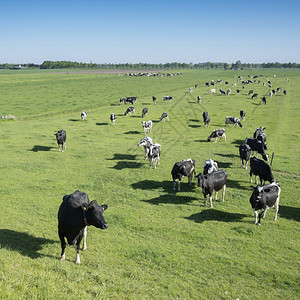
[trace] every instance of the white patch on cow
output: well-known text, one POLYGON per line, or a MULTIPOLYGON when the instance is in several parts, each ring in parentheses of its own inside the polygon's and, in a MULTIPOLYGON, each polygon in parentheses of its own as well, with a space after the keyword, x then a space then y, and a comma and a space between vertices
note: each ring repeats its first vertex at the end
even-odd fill
POLYGON ((87 226, 85 226, 83 233, 83 246, 82 250, 85 251, 87 250, 86 240, 87 234, 87 226))
POLYGON ((210 203, 210 207, 213 208, 212 199, 212 194, 209 198, 210 203))

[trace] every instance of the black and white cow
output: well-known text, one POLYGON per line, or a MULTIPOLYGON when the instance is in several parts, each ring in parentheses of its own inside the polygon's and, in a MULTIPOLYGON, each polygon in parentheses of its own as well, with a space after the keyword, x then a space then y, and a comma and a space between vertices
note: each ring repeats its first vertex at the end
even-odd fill
POLYGON ((142 122, 143 128, 145 135, 148 133, 151 133, 152 129, 152 124, 153 124, 152 120, 148 120, 150 121, 144 121, 142 122))
POLYGON ((103 212, 107 209, 107 204, 99 205, 96 200, 90 202, 87 194, 78 190, 77 190, 72 194, 63 196, 63 201, 59 208, 58 215, 58 232, 61 244, 61 260, 65 260, 65 252, 66 244, 65 237, 69 245, 75 245, 76 255, 76 264, 79 265, 80 263, 79 249, 82 238, 84 239, 83 250, 87 250, 86 243, 87 226, 91 225, 101 229, 107 229, 108 225, 103 216, 103 212))
POLYGON ((163 112, 160 118, 160 119, 161 122, 165 122, 166 118, 169 122, 169 117, 167 112, 163 112))
POLYGON ((81 120, 84 120, 87 116, 87 112, 85 110, 81 112, 81 120))
POLYGON ((279 201, 281 190, 281 189, 280 185, 276 182, 272 182, 272 183, 268 185, 253 187, 252 185, 251 187, 253 190, 252 194, 250 198, 250 203, 254 212, 255 216, 255 224, 261 225, 261 218, 264 218, 268 209, 271 208, 275 207, 275 212, 274 221, 278 220, 277 219, 278 212, 279 208, 279 201), (262 210, 261 211, 258 215, 258 210, 262 210), (258 221, 257 222, 257 217, 259 217, 258 221))
POLYGON ((132 106, 135 101, 136 104, 137 100, 137 97, 126 97, 125 100, 125 102, 130 103, 132 106))
POLYGON ((201 103, 201 96, 197 96, 197 103, 201 103))
POLYGON ((261 98, 264 105, 265 104, 267 103, 267 100, 265 96, 264 96, 261 98))
POLYGON ((120 104, 124 104, 127 98, 125 97, 121 98, 120 99, 120 104))
POLYGON ((240 120, 236 117, 226 116, 225 122, 225 126, 227 126, 229 124, 233 124, 233 128, 234 127, 237 125, 241 126, 239 127, 243 127, 243 126, 240 120))
POLYGON ((241 110, 240 113, 241 121, 245 120, 244 119, 246 114, 244 110, 241 110))
POLYGON ((251 99, 256 98, 257 100, 258 94, 259 93, 254 93, 251 98, 251 99))
POLYGON ((251 154, 251 150, 250 146, 246 144, 243 144, 239 146, 239 151, 241 162, 241 166, 246 168, 247 169, 248 162, 251 154), (245 166, 244 163, 244 159, 245 161, 245 166))
POLYGON ((210 205, 211 209, 213 207, 212 200, 212 195, 214 190, 215 192, 215 200, 217 200, 217 194, 219 190, 223 189, 222 200, 223 202, 224 200, 226 187, 227 177, 227 172, 224 170, 219 170, 205 175, 201 173, 196 176, 198 179, 198 187, 201 187, 205 199, 204 202, 204 207, 206 204, 206 199, 207 195, 209 195, 210 205))
POLYGON ((252 174, 255 175, 255 182, 257 185, 257 175, 260 179, 260 184, 262 185, 266 182, 264 181, 268 181, 271 183, 275 180, 271 170, 271 167, 264 161, 255 157, 251 157, 250 160, 250 183, 252 183, 252 174))
POLYGON ((148 111, 148 108, 144 107, 146 108, 143 108, 142 113, 142 118, 143 118, 147 115, 148 111))
POLYGON ((146 138, 141 139, 138 145, 138 146, 142 146, 144 147, 145 155, 145 159, 147 159, 150 148, 150 147, 152 144, 152 138, 148 137, 144 137, 146 138))
POLYGON ((206 159, 204 166, 203 173, 204 175, 209 174, 211 173, 219 170, 218 167, 218 166, 217 162, 216 162, 211 159, 207 160, 206 159))
POLYGON ((265 127, 261 127, 256 129, 253 135, 253 138, 255 138, 263 142, 264 144, 264 149, 267 150, 267 146, 266 141, 267 137, 264 131, 265 127))
POLYGON ((150 165, 150 169, 151 169, 153 165, 155 170, 156 168, 157 163, 159 165, 161 149, 161 145, 157 143, 153 144, 151 144, 149 149, 148 156, 149 161, 150 165))
POLYGON ((164 96, 163 99, 164 101, 169 100, 170 103, 172 99, 175 99, 171 96, 164 96))
POLYGON ((134 113, 135 115, 135 110, 134 106, 131 106, 126 109, 128 110, 126 110, 124 115, 129 115, 127 114, 131 115, 131 113, 134 113))
POLYGON ((287 91, 285 90, 283 92, 285 96, 287 93, 287 91))
POLYGON ((153 103, 154 103, 155 105, 157 100, 155 96, 152 96, 153 103))
POLYGON ((254 91, 253 90, 249 90, 248 95, 248 96, 254 93, 254 91))
POLYGON ((219 138, 221 141, 224 136, 225 141, 226 143, 226 138, 225 129, 223 128, 221 129, 217 129, 213 130, 213 131, 209 137, 208 137, 207 141, 210 142, 211 139, 214 138, 215 138, 215 142, 217 142, 217 138, 219 138))
POLYGON ((210 94, 216 93, 216 89, 210 89, 209 91, 209 95, 210 94))
POLYGON ((222 95, 226 95, 226 92, 222 89, 220 88, 219 90, 221 94, 222 95))
POLYGON ((268 161, 268 154, 265 153, 265 144, 261 141, 257 139, 248 137, 247 139, 246 137, 245 143, 249 145, 253 153, 256 152, 262 155, 263 159, 266 161, 268 161))
POLYGON ((113 112, 110 116, 110 120, 113 125, 115 124, 116 118, 116 116, 113 112))
POLYGON ((190 158, 189 159, 183 160, 174 164, 174 165, 171 172, 174 185, 173 186, 173 190, 176 190, 176 180, 178 180, 178 191, 180 191, 180 186, 181 178, 186 177, 188 177, 188 182, 191 186, 193 175, 194 173, 195 175, 195 160, 190 158))
POLYGON ((66 148, 66 132, 65 130, 61 130, 54 134, 56 137, 57 142, 59 147, 59 152, 62 151, 63 153, 63 148, 67 149, 66 148))
POLYGON ((203 116, 203 121, 206 127, 208 127, 208 126, 210 122, 210 116, 209 118, 208 113, 209 112, 205 111, 202 116, 203 116))

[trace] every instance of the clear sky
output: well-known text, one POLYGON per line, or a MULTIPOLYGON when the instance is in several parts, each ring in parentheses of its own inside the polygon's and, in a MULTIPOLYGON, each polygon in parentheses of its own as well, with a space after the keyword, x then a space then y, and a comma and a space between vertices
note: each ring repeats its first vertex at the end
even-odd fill
POLYGON ((162 0, 141 1, 97 0, 38 0, 1 0, 0 5, 0 63, 41 63, 46 60, 65 60, 81 62, 108 63, 136 63, 141 62, 154 63, 179 62, 235 62, 240 59, 244 63, 281 62, 293 62, 300 63, 300 0, 233 0, 197 0, 168 1, 162 0))

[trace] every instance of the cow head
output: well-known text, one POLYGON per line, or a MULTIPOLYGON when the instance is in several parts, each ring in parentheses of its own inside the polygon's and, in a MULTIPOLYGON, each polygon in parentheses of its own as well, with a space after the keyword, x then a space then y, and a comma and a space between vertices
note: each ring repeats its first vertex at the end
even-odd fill
POLYGON ((203 189, 204 185, 204 178, 205 178, 204 174, 200 173, 194 177, 198 178, 198 187, 202 187, 203 189))
POLYGON ((98 228, 103 229, 107 229, 108 225, 103 216, 103 212, 109 207, 105 204, 103 205, 99 205, 95 199, 88 204, 84 204, 82 207, 84 211, 86 220, 89 225, 92 225, 98 228))

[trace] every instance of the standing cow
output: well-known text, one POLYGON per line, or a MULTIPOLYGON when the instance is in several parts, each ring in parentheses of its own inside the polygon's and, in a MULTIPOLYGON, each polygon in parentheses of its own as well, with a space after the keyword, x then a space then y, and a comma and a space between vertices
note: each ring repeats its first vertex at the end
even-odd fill
POLYGON ((205 175, 201 173, 196 176, 198 179, 198 187, 201 187, 205 199, 204 202, 204 206, 206 206, 206 199, 207 195, 209 195, 210 205, 211 209, 213 207, 212 200, 212 195, 214 190, 215 192, 215 200, 217 200, 217 194, 219 190, 223 189, 222 200, 223 202, 224 200, 226 187, 227 177, 227 172, 224 170, 219 170, 205 175))
POLYGON ((260 179, 261 186, 266 181, 269 181, 271 184, 274 180, 275 182, 274 177, 271 170, 271 167, 264 161, 255 157, 251 157, 250 160, 250 183, 252 183, 252 174, 256 175, 255 176, 255 181, 257 185, 257 175, 260 179))
POLYGON ((81 120, 84 120, 87 116, 87 112, 85 110, 81 112, 81 120))
POLYGON ((186 177, 188 177, 188 183, 191 185, 193 174, 195 174, 195 160, 190 158, 190 159, 183 160, 174 164, 174 165, 171 172, 173 181, 173 190, 176 190, 176 180, 178 180, 178 191, 180 191, 180 186, 181 178, 186 177))
POLYGON ((116 116, 113 112, 110 116, 110 120, 113 125, 115 125, 116 117, 116 116))
POLYGON ((54 134, 56 137, 57 142, 59 147, 59 152, 62 151, 63 153, 63 148, 67 149, 66 148, 66 132, 65 130, 61 130, 54 134))
POLYGON ((244 110, 241 110, 240 113, 241 121, 245 120, 244 119, 246 114, 244 110))
POLYGON ((208 113, 209 112, 205 111, 202 116, 203 116, 203 121, 206 127, 208 127, 208 126, 210 122, 210 116, 209 118, 208 113))
POLYGON ((246 168, 247 169, 248 162, 251 154, 251 150, 250 146, 244 143, 245 144, 240 145, 239 150, 240 157, 241 161, 241 166, 246 168), (245 163, 244 165, 244 161, 245 159, 245 163))
POLYGON ((77 190, 72 194, 63 196, 63 201, 59 208, 58 215, 58 232, 61 243, 61 260, 65 260, 65 250, 66 246, 65 237, 69 245, 75 245, 76 255, 76 264, 79 265, 80 263, 79 249, 82 238, 84 239, 83 250, 87 250, 86 243, 87 226, 91 225, 101 229, 107 229, 108 225, 103 216, 103 211, 107 209, 107 204, 99 205, 96 200, 90 202, 87 194, 78 190, 77 190))
POLYGON ((276 182, 272 182, 272 183, 268 185, 253 187, 252 185, 253 192, 249 200, 255 215, 255 224, 261 225, 261 218, 264 218, 268 209, 274 207, 275 207, 275 214, 274 221, 276 221, 279 208, 279 201, 281 190, 281 189, 280 185, 276 182), (261 211, 258 215, 258 210, 262 210, 261 211), (257 217, 259 217, 259 219, 257 222, 257 217))

